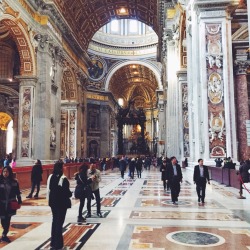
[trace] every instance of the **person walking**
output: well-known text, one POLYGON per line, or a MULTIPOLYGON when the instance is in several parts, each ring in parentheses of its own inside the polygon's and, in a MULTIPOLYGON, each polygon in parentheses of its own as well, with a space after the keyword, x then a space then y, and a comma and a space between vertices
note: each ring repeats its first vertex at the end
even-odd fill
MULTIPOLYGON (((98 215, 101 219, 103 217, 101 211, 101 202, 100 195, 99 184, 101 181, 101 174, 100 170, 96 169, 96 164, 91 164, 89 169, 88 172, 88 177, 92 179, 92 183, 90 185, 92 192, 95 197, 97 209, 97 217, 98 215)), ((92 216, 91 213, 91 199, 88 199, 87 202, 87 208, 88 212, 86 217, 89 218, 92 216)))
POLYGON ((127 163, 126 162, 124 157, 123 156, 119 162, 119 167, 121 172, 121 176, 124 180, 124 175, 126 168, 127 163))
POLYGON ((173 204, 178 205, 178 198, 180 191, 180 182, 182 182, 182 177, 183 179, 181 168, 179 164, 178 165, 177 160, 175 156, 174 156, 170 158, 170 162, 167 166, 166 170, 167 174, 167 179, 169 186, 171 190, 171 197, 173 204))
POLYGON ((85 191, 85 192, 84 196, 80 197, 80 203, 78 213, 77 222, 84 222, 87 220, 82 215, 83 208, 85 203, 85 199, 87 199, 87 201, 91 200, 91 195, 92 193, 90 185, 92 182, 94 178, 94 176, 91 176, 89 179, 87 175, 88 168, 87 164, 84 164, 80 166, 79 171, 75 176, 75 180, 77 181, 77 185, 80 185, 85 191))
POLYGON ((35 187, 37 188, 36 195, 35 193, 34 198, 38 198, 39 193, 40 189, 40 184, 42 180, 42 175, 43 171, 41 161, 38 159, 37 159, 34 166, 33 166, 31 174, 31 181, 32 185, 31 190, 29 194, 26 198, 32 198, 33 193, 35 189, 35 187))
POLYGON ((198 166, 197 164, 194 168, 193 180, 196 185, 196 189, 198 197, 198 202, 202 202, 204 205, 205 199, 205 197, 206 183, 210 184, 209 174, 207 166, 203 165, 203 159, 199 159, 198 162, 198 166))
POLYGON ((136 158, 132 158, 129 164, 129 168, 130 174, 131 179, 134 179, 134 173, 136 164, 135 159, 136 158))
POLYGON ((164 191, 166 191, 166 186, 168 191, 169 189, 169 184, 167 188, 167 181, 166 183, 167 177, 167 171, 166 173, 167 169, 167 163, 165 159, 164 159, 160 167, 160 171, 162 175, 161 174, 161 179, 163 182, 164 191))
POLYGON ((2 172, 0 178, 0 213, 1 223, 3 230, 1 241, 9 243, 11 242, 7 235, 8 234, 10 225, 11 217, 16 214, 16 210, 15 209, 11 209, 9 205, 11 201, 17 201, 19 205, 20 204, 22 203, 21 195, 18 182, 14 179, 13 172, 11 168, 12 167, 7 166, 2 169, 2 172))
POLYGON ((63 173, 63 162, 58 161, 54 165, 53 173, 49 176, 47 184, 48 192, 49 206, 51 207, 52 215, 51 244, 50 242, 51 250, 61 249, 64 245, 63 236, 63 225, 65 220, 67 209, 71 207, 71 202, 70 197, 73 195, 69 188, 69 181, 63 173))
POLYGON ((139 157, 138 159, 137 157, 136 165, 136 169, 138 178, 141 178, 141 174, 143 165, 142 159, 139 157))

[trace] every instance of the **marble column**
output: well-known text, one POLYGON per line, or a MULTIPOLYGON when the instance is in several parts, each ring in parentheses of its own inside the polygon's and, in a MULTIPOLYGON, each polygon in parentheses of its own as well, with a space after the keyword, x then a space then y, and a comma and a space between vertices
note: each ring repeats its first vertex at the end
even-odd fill
POLYGON ((235 84, 236 86, 236 102, 237 124, 238 143, 239 156, 239 160, 245 160, 249 158, 250 156, 250 148, 247 144, 246 122, 246 120, 250 120, 249 113, 248 93, 247 84, 247 75, 246 77, 247 72, 247 68, 250 64, 249 62, 243 61, 237 61, 235 62, 236 68, 235 84))
POLYGON ((107 105, 101 105, 100 110, 101 108, 100 122, 101 126, 100 147, 100 157, 110 157, 112 152, 110 150, 110 139, 111 135, 110 131, 111 125, 111 114, 110 116, 111 111, 110 107, 107 105))
POLYGON ((176 44, 174 40, 170 40, 167 45, 168 69, 167 68, 168 75, 167 98, 167 121, 166 126, 167 144, 166 153, 168 157, 175 156, 179 159, 180 157, 179 134, 179 109, 178 111, 179 103, 179 98, 177 88, 177 78, 176 76, 178 64, 178 57, 176 53, 176 44))
POLYGON ((20 81, 19 96, 19 120, 18 129, 19 127, 18 136, 17 160, 18 165, 28 165, 33 164, 34 152, 33 154, 34 144, 34 140, 33 136, 34 132, 34 99, 35 87, 38 79, 36 77, 22 76, 15 77, 20 81))

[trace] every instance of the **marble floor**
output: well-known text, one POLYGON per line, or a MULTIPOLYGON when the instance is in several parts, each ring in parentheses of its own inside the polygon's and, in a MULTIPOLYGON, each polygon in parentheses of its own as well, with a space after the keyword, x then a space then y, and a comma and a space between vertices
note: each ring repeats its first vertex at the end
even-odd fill
MULTIPOLYGON (((198 204, 195 186, 192 181, 192 168, 183 169, 184 178, 181 187, 178 205, 172 205, 169 192, 164 192, 160 179, 161 175, 158 169, 147 170, 142 173, 142 178, 132 180, 126 175, 125 179, 120 178, 120 173, 116 171, 103 173, 101 185, 102 208, 103 218, 97 218, 95 204, 93 200, 92 218, 88 218, 86 223, 80 224, 76 223, 79 201, 72 198, 72 208, 68 210, 64 227, 64 239, 65 249, 122 250, 135 250, 140 249, 163 250, 193 249, 236 250, 250 249, 250 195, 244 190, 245 200, 238 198, 238 190, 231 187, 226 187, 218 183, 211 181, 211 185, 207 185, 205 205, 198 204)), ((46 200, 46 187, 42 186, 40 199, 26 199, 29 190, 22 190, 23 206, 12 219, 9 236, 12 241, 10 244, 0 243, 0 249, 32 250, 37 249, 49 249, 51 221, 51 213, 46 200)), ((74 190, 75 180, 70 181, 72 191, 74 190)))

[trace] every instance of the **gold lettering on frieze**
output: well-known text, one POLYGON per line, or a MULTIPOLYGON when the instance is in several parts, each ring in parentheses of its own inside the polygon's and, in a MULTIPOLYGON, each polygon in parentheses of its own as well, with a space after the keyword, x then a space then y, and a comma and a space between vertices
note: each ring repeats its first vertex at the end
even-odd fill
POLYGON ((93 94, 87 94, 87 98, 90 99, 99 100, 104 101, 108 101, 108 97, 106 96, 97 95, 93 94))
POLYGON ((130 50, 122 50, 106 48, 103 48, 99 46, 93 45, 95 44, 90 44, 89 48, 95 51, 100 52, 106 54, 116 55, 131 56, 136 56, 148 54, 156 53, 156 47, 148 48, 148 49, 130 50))

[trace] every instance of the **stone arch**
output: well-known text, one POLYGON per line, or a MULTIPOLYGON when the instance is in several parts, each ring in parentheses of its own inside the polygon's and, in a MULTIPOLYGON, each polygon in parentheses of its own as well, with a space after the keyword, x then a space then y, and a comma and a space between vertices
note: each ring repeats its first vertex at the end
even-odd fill
POLYGON ((63 73, 62 84, 62 100, 75 100, 75 102, 78 98, 77 93, 77 83, 76 78, 74 74, 71 69, 67 67, 64 71, 63 73))
POLYGON ((135 60, 128 60, 130 61, 123 62, 116 64, 113 68, 109 70, 109 73, 106 78, 105 83, 105 91, 108 91, 109 89, 109 84, 112 77, 115 73, 118 70, 124 66, 132 64, 137 64, 142 65, 149 68, 149 69, 153 71, 156 77, 158 85, 158 89, 161 90, 163 89, 161 78, 161 74, 159 69, 156 68, 156 66, 150 63, 145 61, 135 60))
POLYGON ((15 20, 15 17, 12 16, 7 14, 4 14, 0 19, 0 23, 2 23, 7 27, 9 28, 9 32, 11 37, 15 42, 19 53, 21 66, 20 64, 20 75, 30 76, 35 75, 36 75, 36 67, 35 63, 34 50, 32 47, 27 34, 24 27, 22 26, 20 22, 18 24, 15 20))

